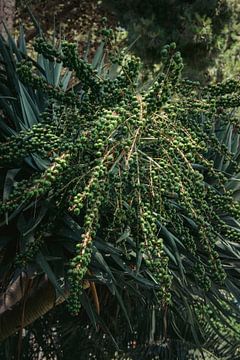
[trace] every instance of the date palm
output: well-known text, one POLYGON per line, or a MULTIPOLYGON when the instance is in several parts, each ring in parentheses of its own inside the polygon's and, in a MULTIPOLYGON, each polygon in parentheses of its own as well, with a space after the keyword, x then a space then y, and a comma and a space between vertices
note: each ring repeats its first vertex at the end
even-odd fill
POLYGON ((237 115, 229 112, 239 106, 237 81, 202 88, 199 84, 181 79, 182 60, 174 45, 165 47, 162 52, 162 65, 159 75, 152 83, 141 84, 139 78, 140 60, 125 53, 111 54, 112 64, 105 63, 104 45, 112 36, 110 29, 102 29, 103 40, 91 63, 79 57, 73 43, 50 44, 41 34, 35 42, 37 57, 28 58, 23 31, 17 45, 9 35, 8 43, 0 38, 1 74, 0 94, 1 118, 1 152, 0 156, 2 201, 0 205, 1 219, 1 285, 2 291, 0 324, 2 340, 28 325, 51 309, 55 303, 67 302, 51 312, 62 320, 59 331, 66 347, 74 338, 72 331, 85 334, 78 350, 87 358, 94 348, 98 352, 104 335, 106 342, 102 356, 107 358, 115 352, 113 344, 136 358, 153 356, 153 352, 168 359, 171 353, 183 358, 196 351, 211 351, 214 357, 237 359, 239 338, 237 323, 239 316, 239 278, 237 265, 239 261, 239 204, 239 141, 237 115), (84 350, 89 333, 90 350, 84 350), (70 76, 73 71, 75 76, 69 86, 70 76), (69 318, 68 311, 77 317, 69 318))

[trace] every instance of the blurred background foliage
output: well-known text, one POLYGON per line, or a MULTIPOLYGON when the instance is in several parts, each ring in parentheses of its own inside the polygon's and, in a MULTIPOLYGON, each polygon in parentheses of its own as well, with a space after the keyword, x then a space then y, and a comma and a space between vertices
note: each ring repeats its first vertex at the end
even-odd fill
POLYGON ((188 76, 195 79, 201 79, 206 76, 205 72, 208 66, 211 65, 218 51, 217 44, 222 35, 223 29, 229 24, 233 10, 226 0, 221 1, 215 0, 151 0, 147 2, 139 0, 132 0, 128 1, 122 0, 105 0, 107 4, 115 11, 119 20, 128 31, 128 38, 130 42, 139 36, 141 40, 136 42, 135 49, 138 54, 142 57, 147 65, 150 65, 158 63, 162 46, 173 41, 175 42, 184 59, 188 76))
POLYGON ((137 0, 104 0, 100 1, 94 0, 87 1, 71 0, 67 1, 45 0, 39 1, 35 0, 23 1, 19 0, 16 21, 16 30, 21 19, 27 29, 27 36, 30 40, 34 35, 34 31, 24 5, 30 5, 33 12, 42 25, 44 30, 52 33, 54 29, 70 40, 77 40, 81 51, 91 37, 93 43, 96 38, 95 34, 101 27, 101 19, 106 16, 108 20, 108 25, 117 30, 120 37, 123 46, 133 44, 132 51, 139 55, 146 65, 146 69, 157 70, 160 59, 160 54, 162 46, 174 41, 183 57, 185 65, 185 71, 184 75, 188 78, 202 82, 219 81, 235 76, 239 73, 240 67, 238 59, 239 55, 240 19, 240 2, 236 0, 151 0, 147 1, 137 0))

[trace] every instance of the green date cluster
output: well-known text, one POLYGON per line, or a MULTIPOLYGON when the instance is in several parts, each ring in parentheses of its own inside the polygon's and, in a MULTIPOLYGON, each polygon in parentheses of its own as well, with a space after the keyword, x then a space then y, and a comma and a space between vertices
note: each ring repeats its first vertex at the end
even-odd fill
MULTIPOLYGON (((75 45, 64 42, 60 51, 40 37, 35 44, 35 50, 51 62, 62 63, 64 67, 74 72, 80 86, 67 91, 49 84, 30 60, 18 63, 18 74, 21 81, 36 90, 40 90, 49 98, 47 111, 41 115, 41 121, 29 129, 19 131, 16 136, 9 136, 1 145, 0 164, 9 169, 24 162, 29 155, 36 154, 49 163, 47 169, 16 180, 10 196, 0 203, 0 213, 3 218, 6 213, 11 213, 20 205, 26 206, 33 201, 39 202, 48 199, 58 214, 58 220, 66 213, 82 226, 83 233, 76 246, 75 256, 69 259, 67 277, 70 288, 69 310, 74 314, 79 313, 83 279, 91 265, 92 245, 97 235, 115 244, 127 229, 137 248, 143 253, 142 271, 151 272, 155 285, 158 300, 160 304, 170 304, 174 282, 172 261, 165 249, 177 239, 180 248, 190 252, 196 261, 191 263, 192 273, 187 275, 190 283, 208 292, 213 284, 223 284, 226 277, 225 270, 215 246, 219 237, 224 236, 226 240, 235 240, 237 235, 223 218, 226 211, 239 219, 240 209, 226 188, 228 175, 216 169, 210 151, 223 157, 233 168, 239 165, 233 154, 217 137, 212 124, 221 118, 219 107, 230 107, 238 105, 239 97, 237 93, 239 85, 232 80, 225 84, 202 88, 198 84, 181 79, 182 63, 181 55, 175 50, 175 43, 165 47, 162 53, 162 64, 160 72, 154 82, 148 86, 140 86, 140 61, 134 57, 123 57, 115 76, 110 77, 111 67, 98 71, 78 55, 75 45)), ((37 245, 17 254, 16 264, 26 265, 32 262, 44 242, 43 230, 39 229, 37 245)), ((129 267, 135 268, 135 260, 128 254, 129 267)), ((55 225, 53 216, 52 225, 53 230, 55 225)))

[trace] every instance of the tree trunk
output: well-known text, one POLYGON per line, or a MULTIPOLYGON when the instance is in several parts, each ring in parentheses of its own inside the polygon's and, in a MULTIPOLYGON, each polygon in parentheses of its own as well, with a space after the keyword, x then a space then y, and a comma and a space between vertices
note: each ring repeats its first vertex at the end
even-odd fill
POLYGON ((11 33, 13 29, 13 25, 15 10, 15 0, 0 0, 0 34, 2 34, 5 38, 6 34, 3 23, 4 23, 10 33, 11 33))

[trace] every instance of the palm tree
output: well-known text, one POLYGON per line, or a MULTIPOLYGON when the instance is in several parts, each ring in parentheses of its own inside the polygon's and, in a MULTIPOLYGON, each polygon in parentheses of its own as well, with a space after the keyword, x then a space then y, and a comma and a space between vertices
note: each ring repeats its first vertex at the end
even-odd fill
MULTIPOLYGON (((0 157, 2 200, 0 205, 1 221, 1 300, 0 331, 2 340, 23 329, 52 308, 55 303, 67 302, 68 310, 75 318, 66 313, 65 304, 54 310, 58 319, 54 326, 63 340, 63 350, 72 343, 70 355, 80 352, 87 360, 90 352, 109 359, 118 347, 125 355, 145 358, 155 356, 184 358, 197 351, 211 351, 213 356, 228 359, 238 359, 239 334, 236 323, 239 319, 239 278, 237 265, 239 261, 238 237, 239 233, 238 177, 239 143, 238 129, 231 111, 239 106, 237 82, 233 81, 205 88, 181 78, 182 60, 173 43, 164 48, 162 54, 162 66, 157 78, 150 84, 142 85, 139 80, 139 60, 124 53, 116 53, 111 64, 105 63, 104 44, 112 38, 112 31, 103 28, 102 40, 92 62, 79 58, 74 45, 68 43, 52 44, 40 35, 36 40, 37 60, 27 56, 23 31, 17 45, 9 35, 8 42, 0 38, 0 53, 2 65, 0 91, 1 121, 1 153, 0 157), (79 349, 75 343, 73 333, 78 337, 83 334, 79 349), (69 87, 73 70, 75 75, 69 87)), ((34 322, 24 339, 31 341, 31 333, 42 345, 43 329, 38 338, 34 322)))

